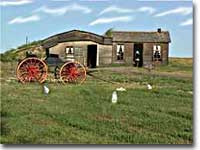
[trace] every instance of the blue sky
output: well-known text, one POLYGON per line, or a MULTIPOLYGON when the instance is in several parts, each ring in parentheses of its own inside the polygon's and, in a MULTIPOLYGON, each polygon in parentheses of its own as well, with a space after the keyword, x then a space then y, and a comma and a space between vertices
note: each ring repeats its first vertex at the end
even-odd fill
POLYGON ((61 32, 76 29, 90 31, 99 34, 103 34, 108 29, 113 27, 116 30, 145 31, 156 31, 158 27, 170 32, 172 42, 170 45, 170 56, 183 57, 192 57, 193 51, 193 12, 192 8, 193 6, 192 1, 186 0, 182 1, 178 0, 174 1, 170 0, 158 0, 160 1, 152 0, 98 0, 0 0, 1 18, 1 42, 0 47, 1 53, 11 48, 15 48, 25 43, 25 37, 29 36, 29 42, 42 39, 61 32))

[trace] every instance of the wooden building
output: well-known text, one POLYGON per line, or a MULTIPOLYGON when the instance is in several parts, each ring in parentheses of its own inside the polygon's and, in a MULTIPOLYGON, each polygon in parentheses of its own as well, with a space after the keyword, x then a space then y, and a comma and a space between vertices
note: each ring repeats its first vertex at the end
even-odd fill
POLYGON ((72 61, 76 60, 89 67, 93 67, 112 64, 117 63, 124 63, 141 67, 145 65, 148 65, 156 62, 160 64, 168 64, 169 46, 170 41, 171 43, 169 32, 167 31, 161 31, 161 29, 156 30, 158 31, 152 32, 139 32, 117 31, 112 31, 111 37, 104 36, 95 34, 94 33, 77 30, 74 30, 58 34, 45 39, 42 45, 43 49, 46 51, 46 55, 53 54, 57 54, 64 60, 68 60, 72 61))

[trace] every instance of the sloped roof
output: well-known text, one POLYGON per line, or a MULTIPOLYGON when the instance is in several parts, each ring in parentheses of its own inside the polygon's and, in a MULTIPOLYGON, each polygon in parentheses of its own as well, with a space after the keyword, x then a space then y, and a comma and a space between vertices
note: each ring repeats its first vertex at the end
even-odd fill
POLYGON ((156 32, 136 32, 132 31, 134 32, 122 31, 113 31, 112 33, 113 41, 116 42, 142 42, 140 43, 145 42, 167 42, 165 43, 171 42, 170 35, 168 31, 156 32))
POLYGON ((101 44, 108 45, 112 45, 112 42, 136 42, 140 43, 147 42, 162 42, 167 43, 171 42, 170 35, 168 31, 156 32, 140 32, 130 31, 132 32, 126 31, 112 31, 112 37, 110 37, 104 36, 89 32, 77 30, 72 30, 70 31, 54 35, 43 40, 42 46, 45 48, 49 48, 54 46, 58 44, 58 43, 72 41, 92 41, 101 44))
POLYGON ((58 43, 72 41, 92 41, 100 44, 111 45, 112 43, 112 38, 103 36, 89 32, 77 30, 72 30, 70 31, 54 35, 48 38, 44 39, 44 43, 43 41, 42 46, 45 48, 49 48, 54 46, 58 44, 58 43))

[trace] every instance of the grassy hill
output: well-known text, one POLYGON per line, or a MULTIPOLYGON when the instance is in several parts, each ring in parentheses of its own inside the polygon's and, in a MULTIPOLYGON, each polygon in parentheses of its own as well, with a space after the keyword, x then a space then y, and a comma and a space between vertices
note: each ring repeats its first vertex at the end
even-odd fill
POLYGON ((5 62, 17 61, 17 60, 25 57, 27 49, 28 50, 29 50, 33 51, 39 47, 42 42, 42 40, 38 40, 40 41, 34 41, 30 43, 26 44, 20 46, 15 49, 12 49, 8 50, 4 53, 0 54, 0 61, 5 62))

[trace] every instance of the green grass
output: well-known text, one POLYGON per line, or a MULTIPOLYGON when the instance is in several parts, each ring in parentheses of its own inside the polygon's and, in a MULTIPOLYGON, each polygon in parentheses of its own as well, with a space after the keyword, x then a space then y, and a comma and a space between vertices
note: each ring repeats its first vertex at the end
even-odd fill
MULTIPOLYGON (((190 93, 192 90, 192 78, 189 76, 184 77, 188 72, 180 76, 163 76, 159 74, 152 75, 145 73, 143 69, 136 69, 139 73, 128 74, 126 68, 122 74, 121 71, 111 71, 112 69, 101 69, 93 74, 102 77, 107 80, 111 80, 117 83, 108 83, 88 76, 87 81, 81 85, 65 85, 58 83, 46 83, 51 90, 48 95, 44 95, 42 91, 42 86, 36 83, 22 84, 14 80, 9 80, 9 77, 14 75, 11 73, 7 76, 9 69, 3 71, 1 82, 1 143, 30 144, 65 144, 70 143, 115 144, 120 144, 124 143, 129 144, 193 144, 192 123, 193 119, 192 114, 192 99, 193 95, 190 93), (112 93, 116 88, 121 86, 125 87, 127 92, 118 92, 118 104, 112 104, 111 99, 112 93), (153 84, 153 90, 147 90, 146 86, 147 82, 153 84)), ((163 73, 171 70, 166 67, 164 71, 162 69, 158 71, 163 73)), ((184 67, 180 66, 180 71, 184 73, 184 67)))
POLYGON ((43 40, 39 40, 37 41, 33 41, 29 43, 25 44, 22 45, 17 47, 18 48, 14 48, 7 50, 6 51, 6 52, 0 54, 0 61, 3 62, 7 62, 18 61, 20 59, 20 55, 24 54, 23 55, 25 56, 26 51, 29 49, 31 49, 31 47, 34 47, 42 44, 43 40), (17 52, 21 51, 21 53, 19 53, 17 52))
POLYGON ((170 72, 176 72, 174 71, 178 72, 179 71, 191 73, 193 69, 193 59, 191 58, 169 58, 169 65, 167 66, 163 66, 159 69, 163 71, 165 71, 166 70, 170 72))

